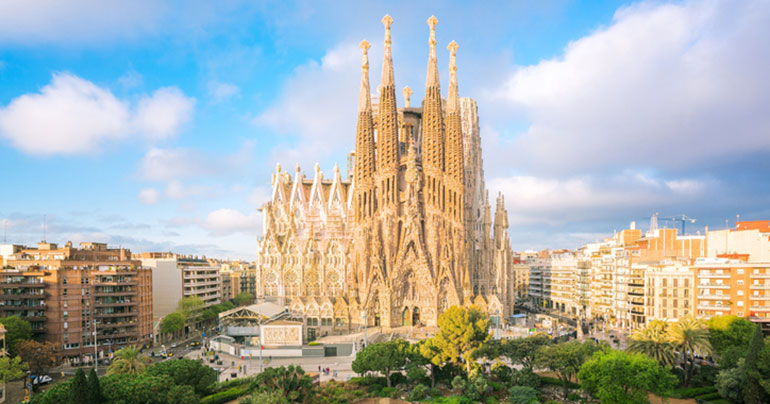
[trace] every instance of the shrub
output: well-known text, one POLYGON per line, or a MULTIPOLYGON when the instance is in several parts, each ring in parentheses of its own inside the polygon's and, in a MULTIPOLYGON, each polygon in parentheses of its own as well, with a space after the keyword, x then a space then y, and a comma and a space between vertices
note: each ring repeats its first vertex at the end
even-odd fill
POLYGON ((169 360, 155 364, 146 369, 146 373, 153 376, 158 376, 165 375, 170 377, 175 384, 189 386, 193 388, 196 394, 200 396, 204 396, 212 392, 216 384, 217 377, 216 373, 213 369, 194 360, 185 359, 179 360, 169 360))
POLYGON ((455 390, 464 390, 466 385, 466 381, 462 378, 464 377, 458 375, 454 377, 451 382, 451 387, 455 390))
POLYGON ((578 393, 574 392, 572 392, 567 396, 567 400, 572 401, 578 401, 582 398, 581 397, 578 393))
POLYGON ((499 401, 496 397, 492 396, 490 396, 485 399, 485 404, 498 404, 499 402, 499 401))
POLYGON ((308 343, 308 346, 317 346, 322 345, 321 343, 316 341, 313 341, 308 343))
POLYGON ((686 398, 693 398, 700 395, 717 392, 717 387, 713 386, 707 386, 703 387, 698 387, 682 388, 674 390, 673 397, 685 399, 686 398))
POLYGON ((535 389, 531 387, 523 386, 514 386, 509 389, 509 393, 508 402, 515 404, 531 404, 538 403, 539 397, 539 392, 535 389))
POLYGON ((720 370, 713 366, 699 366, 701 367, 696 367, 696 371, 691 380, 691 385, 707 387, 712 386, 716 383, 716 378, 720 370))
POLYGON ((205 397, 200 400, 200 404, 222 404, 236 399, 246 394, 247 390, 240 388, 235 387, 227 390, 216 393, 205 397))
POLYGON ((398 391, 399 390, 394 387, 384 387, 379 391, 377 395, 378 397, 387 398, 397 398, 399 393, 398 391))
POLYGON ((495 391, 500 391, 504 390, 504 386, 500 383, 499 383, 489 380, 488 383, 489 387, 490 387, 495 391))
POLYGON ((710 393, 702 395, 696 396, 695 399, 698 400, 710 401, 720 399, 722 398, 721 395, 717 392, 713 393, 710 393))
POLYGON ((482 374, 477 374, 469 379, 465 386, 464 393, 465 396, 476 401, 482 400, 480 399, 485 396, 489 387, 487 379, 482 374))
MULTIPOLYGON (((548 385, 559 386, 563 386, 561 380, 555 378, 543 376, 540 376, 540 381, 541 379, 542 384, 548 385)), ((568 382, 567 387, 574 389, 580 388, 580 385, 572 382, 568 382)))
POLYGON ((435 404, 473 404, 472 400, 466 397, 462 396, 451 396, 449 397, 436 397, 429 400, 428 403, 435 404))
POLYGON ((524 368, 520 370, 513 372, 509 382, 513 386, 524 386, 531 387, 536 389, 540 387, 542 383, 541 377, 534 373, 530 368, 524 368))
POLYGON ((417 384, 411 391, 407 397, 407 400, 412 401, 418 401, 423 399, 427 397, 429 388, 425 385, 421 384, 417 384))
POLYGON ((403 374, 399 372, 395 372, 390 375, 391 386, 396 386, 400 384, 405 384, 407 381, 407 377, 403 374))
POLYGON ((491 372, 496 379, 507 383, 511 378, 514 372, 512 369, 501 362, 497 362, 492 365, 491 372))
POLYGON ((70 395, 70 387, 71 381, 65 381, 57 384, 45 392, 33 396, 31 402, 33 404, 59 404, 68 402, 70 395))
POLYGON ((432 397, 437 397, 441 396, 441 392, 439 389, 435 388, 430 388, 428 394, 432 397))

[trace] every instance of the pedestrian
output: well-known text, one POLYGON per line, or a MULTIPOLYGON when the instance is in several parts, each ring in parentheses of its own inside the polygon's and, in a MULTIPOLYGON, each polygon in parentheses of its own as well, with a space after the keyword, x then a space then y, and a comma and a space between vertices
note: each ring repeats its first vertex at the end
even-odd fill
POLYGON ((318 372, 321 373, 321 367, 319 364, 318 368, 318 372))

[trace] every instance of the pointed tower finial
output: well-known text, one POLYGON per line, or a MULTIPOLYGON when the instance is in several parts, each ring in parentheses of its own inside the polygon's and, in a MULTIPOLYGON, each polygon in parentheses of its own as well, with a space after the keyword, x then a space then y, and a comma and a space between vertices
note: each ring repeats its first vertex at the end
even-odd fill
POLYGON ((453 41, 447 46, 450 53, 449 74, 450 72, 449 92, 447 106, 447 112, 454 112, 459 111, 459 103, 458 92, 457 77, 456 52, 458 48, 457 42, 453 41))
POLYGON ((383 18, 382 22, 385 28, 384 53, 384 58, 382 74, 382 85, 390 85, 394 83, 394 77, 392 61, 391 44, 391 32, 390 27, 393 22, 392 16, 386 14, 383 18))
POLYGON ((370 47, 369 41, 364 40, 360 43, 360 47, 362 50, 362 72, 358 113, 371 111, 371 99, 369 83, 369 71, 368 50, 370 47))
POLYGON ((405 108, 410 108, 410 97, 413 92, 412 91, 409 86, 405 86, 403 90, 402 91, 403 96, 405 100, 405 108))
POLYGON ((438 22, 436 16, 432 16, 426 21, 430 28, 429 47, 430 45, 429 63, 426 83, 426 87, 435 86, 439 87, 438 78, 438 72, 436 50, 436 41, 435 28, 438 22))

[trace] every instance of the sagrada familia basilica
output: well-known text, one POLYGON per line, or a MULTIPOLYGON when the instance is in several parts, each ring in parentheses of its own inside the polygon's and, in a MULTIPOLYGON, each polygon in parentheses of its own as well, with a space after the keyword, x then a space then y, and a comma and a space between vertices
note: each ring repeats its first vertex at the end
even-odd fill
POLYGON ((381 79, 376 100, 373 104, 369 81, 368 42, 362 41, 362 70, 354 152, 346 179, 335 165, 332 178, 326 179, 317 164, 312 178, 307 178, 298 166, 293 176, 278 165, 272 177, 272 199, 262 206, 264 232, 257 246, 257 297, 280 300, 299 318, 304 318, 311 334, 357 330, 364 324, 387 329, 413 325, 436 326, 439 315, 450 306, 475 304, 487 311, 495 323, 513 313, 512 252, 507 232, 508 221, 502 195, 497 197, 494 223, 484 179, 476 101, 458 96, 456 53, 458 46, 454 41, 449 44, 449 88, 447 100, 441 99, 435 35, 436 17, 430 17, 429 53, 425 97, 421 107, 410 106, 410 88, 403 88, 405 106, 398 108, 391 52, 391 16, 384 16, 385 44, 381 79))

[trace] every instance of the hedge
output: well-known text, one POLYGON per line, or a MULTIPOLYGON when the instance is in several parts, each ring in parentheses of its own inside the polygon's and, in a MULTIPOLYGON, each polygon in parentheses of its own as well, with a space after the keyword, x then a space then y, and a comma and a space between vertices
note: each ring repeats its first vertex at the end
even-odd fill
POLYGON ((247 390, 246 389, 234 387, 227 390, 216 393, 205 397, 201 399, 200 404, 222 404, 236 399, 246 394, 247 390))
POLYGON ((723 397, 717 392, 713 393, 710 393, 702 395, 696 396, 696 400, 700 400, 709 401, 721 399, 723 397))
MULTIPOLYGON (((543 376, 539 376, 543 384, 550 385, 559 386, 563 386, 562 380, 555 378, 543 376)), ((567 387, 571 388, 572 389, 576 389, 580 388, 580 385, 572 382, 567 382, 567 387)))

